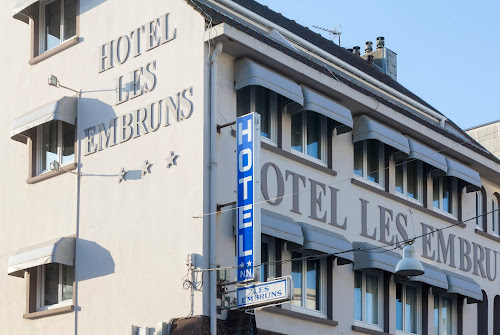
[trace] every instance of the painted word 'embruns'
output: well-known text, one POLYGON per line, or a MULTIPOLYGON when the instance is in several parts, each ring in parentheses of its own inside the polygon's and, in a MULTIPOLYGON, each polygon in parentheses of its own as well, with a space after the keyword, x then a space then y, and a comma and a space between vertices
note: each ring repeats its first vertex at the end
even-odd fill
POLYGON ((194 109, 192 99, 194 88, 190 87, 170 96, 150 104, 144 107, 114 118, 109 121, 107 126, 103 123, 84 129, 84 135, 86 139, 85 150, 84 155, 88 155, 134 138, 157 131, 162 124, 165 127, 171 125, 170 114, 177 123, 192 116, 194 109))

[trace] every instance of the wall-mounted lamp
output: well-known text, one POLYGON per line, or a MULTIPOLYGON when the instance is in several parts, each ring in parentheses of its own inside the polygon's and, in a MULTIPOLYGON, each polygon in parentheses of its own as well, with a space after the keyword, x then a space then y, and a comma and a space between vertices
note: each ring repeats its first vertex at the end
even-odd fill
POLYGON ((395 270, 395 275, 406 276, 416 276, 424 274, 424 270, 422 265, 420 261, 415 257, 415 251, 412 245, 413 241, 405 246, 403 250, 403 257, 397 264, 395 270))
POLYGON ((78 94, 80 94, 80 91, 78 91, 63 85, 61 85, 57 77, 53 75, 51 75, 48 79, 48 85, 51 86, 55 87, 57 88, 62 87, 66 89, 70 90, 78 94))

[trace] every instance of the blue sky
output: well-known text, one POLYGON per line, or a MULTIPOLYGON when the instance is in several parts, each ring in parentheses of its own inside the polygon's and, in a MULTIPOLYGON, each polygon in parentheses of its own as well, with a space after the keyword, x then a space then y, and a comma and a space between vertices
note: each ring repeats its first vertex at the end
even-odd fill
MULTIPOLYGON (((360 0, 356 1, 342 0, 310 0, 304 1, 292 0, 256 0, 261 3, 311 29, 321 33, 313 25, 329 28, 342 26, 341 47, 360 46, 363 54, 366 41, 376 41, 377 36, 385 36, 386 46, 398 54, 398 81, 437 109, 463 128, 467 128, 500 119, 500 0, 461 1, 432 1, 360 0)), ((324 36, 330 38, 327 32, 324 36)))

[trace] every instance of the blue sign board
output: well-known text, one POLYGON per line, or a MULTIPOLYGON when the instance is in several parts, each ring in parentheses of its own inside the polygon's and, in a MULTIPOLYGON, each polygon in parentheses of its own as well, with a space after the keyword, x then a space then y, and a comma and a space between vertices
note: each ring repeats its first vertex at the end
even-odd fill
POLYGON ((238 180, 237 193, 237 264, 238 268, 237 273, 237 281, 240 282, 252 280, 259 277, 259 267, 254 267, 256 263, 260 264, 260 210, 255 210, 255 203, 260 200, 257 186, 260 178, 260 115, 256 113, 251 113, 237 118, 237 176, 238 180))

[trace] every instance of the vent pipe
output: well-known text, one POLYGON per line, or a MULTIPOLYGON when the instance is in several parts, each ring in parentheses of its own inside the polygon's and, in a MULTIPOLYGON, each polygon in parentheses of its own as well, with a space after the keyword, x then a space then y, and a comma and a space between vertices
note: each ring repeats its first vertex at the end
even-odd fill
POLYGON ((381 36, 376 38, 377 48, 378 49, 384 48, 385 44, 385 38, 381 36))
POLYGON ((365 44, 365 53, 369 53, 373 51, 373 46, 372 48, 373 43, 371 41, 367 41, 365 44))
POLYGON ((353 49, 353 53, 356 55, 360 56, 360 47, 358 46, 354 46, 353 49))

